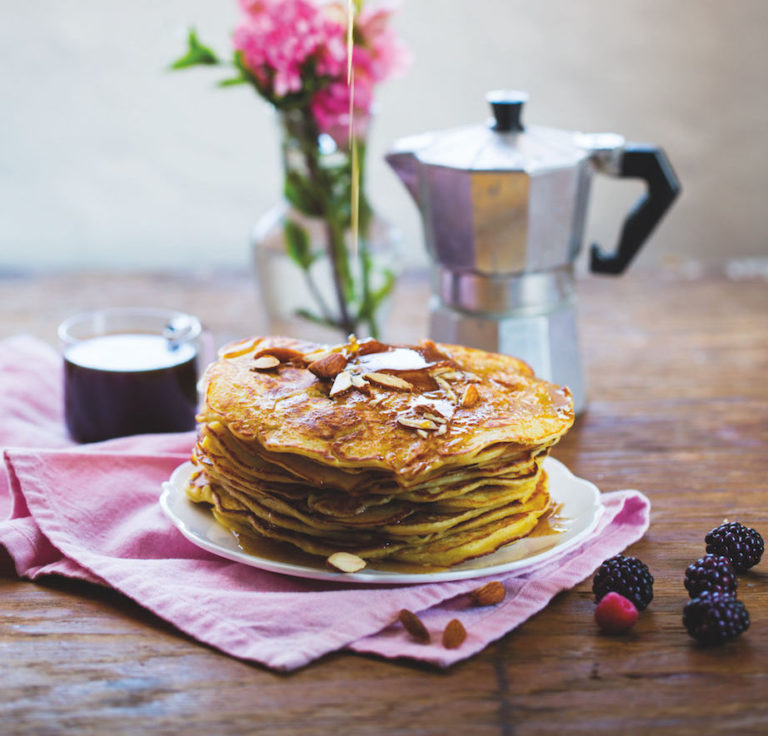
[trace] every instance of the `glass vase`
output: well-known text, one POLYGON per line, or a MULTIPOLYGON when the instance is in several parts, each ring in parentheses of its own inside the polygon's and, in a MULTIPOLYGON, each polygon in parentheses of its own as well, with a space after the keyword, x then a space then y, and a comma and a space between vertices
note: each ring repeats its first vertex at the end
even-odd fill
POLYGON ((296 109, 279 114, 284 181, 283 198, 258 221, 254 229, 252 246, 257 280, 270 333, 327 342, 343 340, 350 334, 365 337, 384 337, 388 305, 397 274, 397 232, 372 210, 365 193, 365 140, 359 136, 356 140, 359 176, 358 237, 354 237, 352 217, 352 153, 348 144, 321 133, 308 110, 296 109))

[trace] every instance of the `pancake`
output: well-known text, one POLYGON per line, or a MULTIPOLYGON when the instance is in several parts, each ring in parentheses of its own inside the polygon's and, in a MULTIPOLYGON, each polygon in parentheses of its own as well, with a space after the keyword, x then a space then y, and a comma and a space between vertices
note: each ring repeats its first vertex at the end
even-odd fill
POLYGON ((549 507, 548 481, 541 462, 574 421, 570 391, 537 378, 526 364, 512 357, 428 341, 409 346, 355 340, 329 347, 288 338, 264 337, 240 341, 224 348, 204 376, 205 398, 198 416, 199 432, 192 460, 197 468, 186 492, 193 501, 210 505, 217 521, 241 534, 287 543, 309 554, 326 557, 343 550, 369 560, 396 560, 418 565, 447 567, 490 552, 530 532, 549 507))

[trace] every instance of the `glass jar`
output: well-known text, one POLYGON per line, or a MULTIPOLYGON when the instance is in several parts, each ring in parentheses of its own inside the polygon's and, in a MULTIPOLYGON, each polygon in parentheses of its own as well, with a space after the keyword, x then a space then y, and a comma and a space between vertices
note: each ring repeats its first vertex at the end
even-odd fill
POLYGON ((352 152, 345 142, 341 144, 328 134, 320 133, 309 110, 296 109, 279 113, 284 176, 283 199, 260 218, 254 229, 252 245, 257 279, 271 333, 328 342, 346 338, 351 332, 360 337, 381 337, 386 318, 388 303, 397 275, 397 232, 371 209, 365 194, 365 139, 356 138, 359 178, 358 239, 354 237, 352 222, 352 189, 353 171, 352 152))

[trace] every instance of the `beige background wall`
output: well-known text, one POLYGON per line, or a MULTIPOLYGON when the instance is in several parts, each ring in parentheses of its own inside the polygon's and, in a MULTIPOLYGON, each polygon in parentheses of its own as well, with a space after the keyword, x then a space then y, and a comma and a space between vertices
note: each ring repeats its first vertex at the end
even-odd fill
MULTIPOLYGON (((237 15, 235 0, 24 0, 0 1, 0 269, 102 266, 133 267, 250 266, 246 239, 252 222, 275 200, 280 188, 276 138, 269 109, 249 89, 216 90, 214 70, 168 75, 163 67, 182 50, 186 25, 196 24, 202 38, 223 50, 237 15)), ((380 157, 392 140, 401 135, 485 120, 484 91, 497 87, 525 88, 532 96, 524 118, 529 122, 590 131, 616 131, 630 139, 657 142, 665 148, 684 185, 684 194, 637 264, 700 262, 706 265, 729 259, 768 258, 768 1, 758 0, 403 0, 397 23, 415 58, 410 74, 381 88, 379 114, 370 147, 370 194, 377 208, 401 227, 410 263, 422 263, 421 233, 414 207, 380 157)), ((623 213, 640 191, 636 184, 600 181, 595 190, 589 237, 612 241, 623 213)))

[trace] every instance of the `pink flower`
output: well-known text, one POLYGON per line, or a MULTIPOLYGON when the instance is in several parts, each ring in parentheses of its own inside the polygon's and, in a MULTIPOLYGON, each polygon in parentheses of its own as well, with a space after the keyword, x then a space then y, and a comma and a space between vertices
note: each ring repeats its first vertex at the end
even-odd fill
POLYGON ((372 7, 364 7, 357 19, 356 24, 365 46, 372 50, 372 73, 377 82, 405 72, 411 63, 411 55, 407 48, 401 43, 393 29, 389 28, 389 22, 397 7, 396 3, 392 2, 372 7))
MULTIPOLYGON (((349 127, 350 90, 347 80, 347 49, 346 4, 339 1, 320 3, 309 0, 238 0, 244 17, 234 32, 233 44, 242 56, 243 63, 256 81, 260 92, 278 108, 289 95, 306 91, 312 94, 309 105, 321 131, 330 133, 340 142, 339 131, 349 127)), ((355 18, 355 46, 353 50, 355 135, 364 134, 372 107, 375 85, 406 68, 409 62, 409 55, 389 26, 394 7, 390 4, 366 8, 355 18)))
POLYGON ((344 62, 339 45, 343 46, 343 28, 319 11, 318 6, 308 0, 239 0, 245 17, 235 30, 233 40, 235 48, 242 53, 243 62, 259 83, 266 94, 276 102, 290 93, 300 92, 305 86, 305 75, 314 73, 319 76, 337 76, 344 62))

